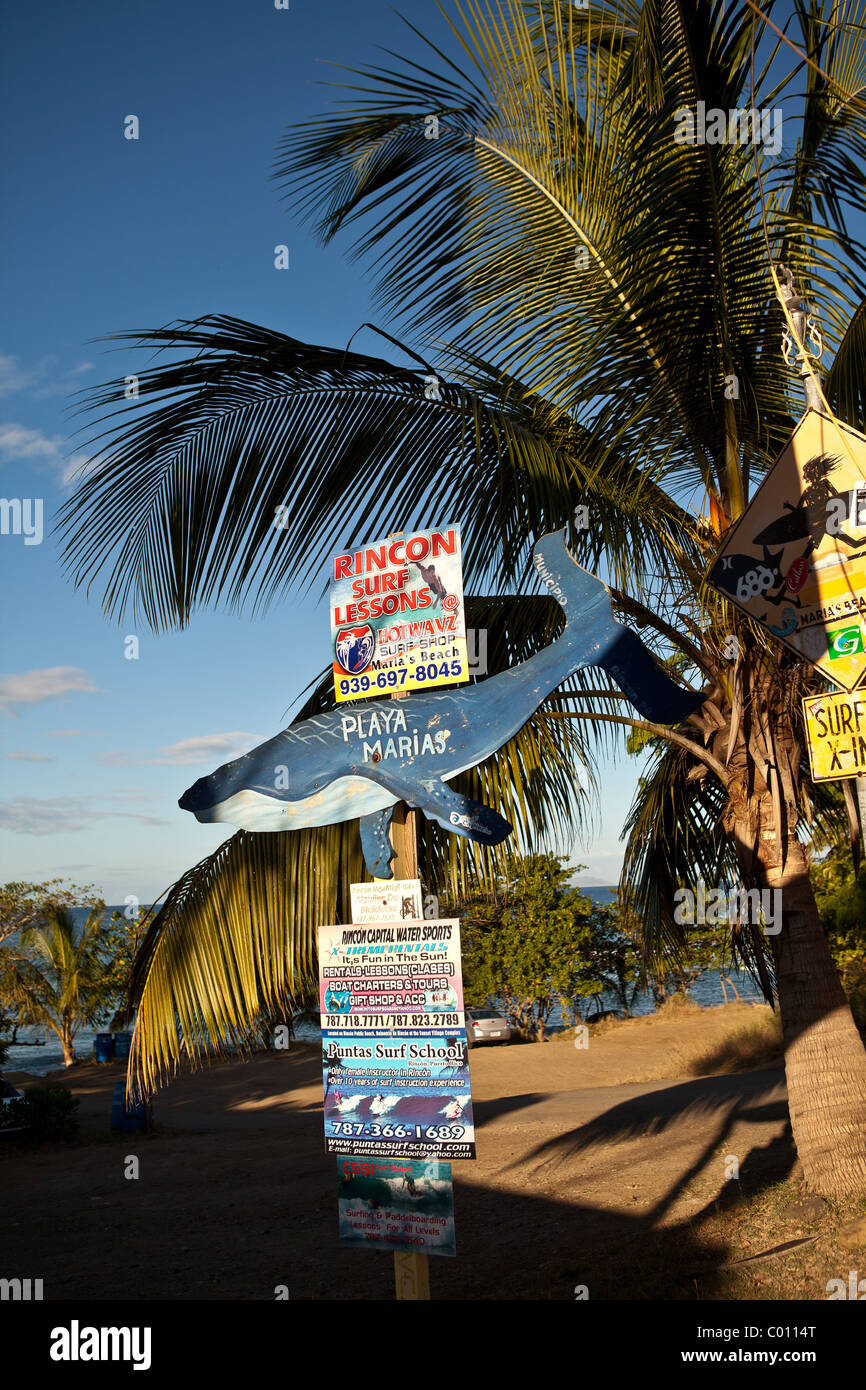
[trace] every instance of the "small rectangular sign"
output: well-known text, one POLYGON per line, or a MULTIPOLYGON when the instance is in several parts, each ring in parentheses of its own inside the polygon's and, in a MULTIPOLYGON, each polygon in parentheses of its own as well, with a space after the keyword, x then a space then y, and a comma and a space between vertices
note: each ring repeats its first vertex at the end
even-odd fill
POLYGON ((364 1159, 341 1157, 337 1159, 338 1187, 339 1244, 350 1247, 383 1250, 401 1250, 445 1256, 456 1256, 451 1165, 438 1160, 364 1159))
POLYGON ((463 1001, 459 921, 455 919, 381 921, 361 926, 330 925, 319 927, 320 999, 322 1031, 465 1028, 463 1001))
POLYGON ((866 693, 861 695, 842 692, 806 697, 803 701, 804 718, 813 781, 830 780, 866 774, 866 693))
POLYGON ((325 1141, 328 1152, 341 1155, 419 1158, 430 1155, 452 1160, 475 1158, 475 1140, 466 1037, 464 1030, 450 1032, 413 1030, 386 1036, 322 1033, 325 1141))
POLYGON ((390 537, 332 557, 330 591, 332 657, 336 700, 340 702, 455 684, 469 679, 463 594, 460 527, 451 527, 390 537))
POLYGON ((402 880, 380 880, 350 885, 351 912, 353 925, 361 925, 406 919, 416 921, 423 918, 423 909, 420 879, 402 880))
POLYGON ((357 1157, 472 1159, 476 1154, 463 997, 458 919, 420 919, 319 927, 319 960, 325 1141, 329 1153, 357 1157))

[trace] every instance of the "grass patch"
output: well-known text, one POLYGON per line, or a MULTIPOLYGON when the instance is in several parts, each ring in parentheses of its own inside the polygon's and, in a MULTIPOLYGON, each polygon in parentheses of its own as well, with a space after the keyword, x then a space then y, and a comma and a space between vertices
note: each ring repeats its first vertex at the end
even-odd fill
POLYGON ((723 1073, 731 1073, 782 1064, 784 1058, 781 1025, 778 1013, 767 1012, 735 1029, 728 1035, 697 1055, 684 1060, 684 1074, 692 1077, 723 1073))

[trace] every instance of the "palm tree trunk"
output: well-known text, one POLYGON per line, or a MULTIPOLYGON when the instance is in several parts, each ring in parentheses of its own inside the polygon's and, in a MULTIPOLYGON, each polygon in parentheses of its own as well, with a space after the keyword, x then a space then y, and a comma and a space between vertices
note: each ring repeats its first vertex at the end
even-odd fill
POLYGON ((787 834, 787 854, 783 866, 774 828, 771 796, 767 792, 760 800, 756 877, 761 887, 781 890, 781 929, 771 940, 783 1036, 789 1109, 794 1139, 808 1186, 820 1195, 840 1197, 866 1193, 866 1053, 822 929, 809 877, 807 851, 792 833, 787 834))

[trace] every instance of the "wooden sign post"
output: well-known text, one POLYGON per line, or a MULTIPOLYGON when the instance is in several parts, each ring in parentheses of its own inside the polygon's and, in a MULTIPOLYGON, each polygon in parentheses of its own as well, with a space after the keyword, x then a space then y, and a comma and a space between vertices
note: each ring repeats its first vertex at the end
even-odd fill
MULTIPOLYGON (((395 809, 391 827, 391 842, 395 851, 394 870, 395 877, 399 879, 413 879, 418 877, 417 822, 418 812, 409 808, 405 802, 400 802, 395 809)), ((428 1254, 394 1250, 395 1299, 400 1300, 410 1300, 421 1301, 430 1299, 429 1258, 428 1254)))

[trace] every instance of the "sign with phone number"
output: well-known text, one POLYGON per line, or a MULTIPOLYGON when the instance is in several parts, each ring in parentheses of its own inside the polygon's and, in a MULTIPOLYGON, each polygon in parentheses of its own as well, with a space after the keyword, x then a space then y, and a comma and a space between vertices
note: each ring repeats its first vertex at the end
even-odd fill
POLYGON ((392 690, 425 688, 469 679, 465 655, 463 659, 457 658, 449 662, 421 664, 397 670, 381 671, 371 676, 365 674, 359 677, 340 677, 337 682, 340 699, 358 698, 365 695, 387 693, 392 690))
POLYGON ((469 679, 463 597, 460 529, 456 525, 441 529, 394 536, 333 557, 331 564, 330 604, 334 683, 337 702, 459 683, 469 679))

